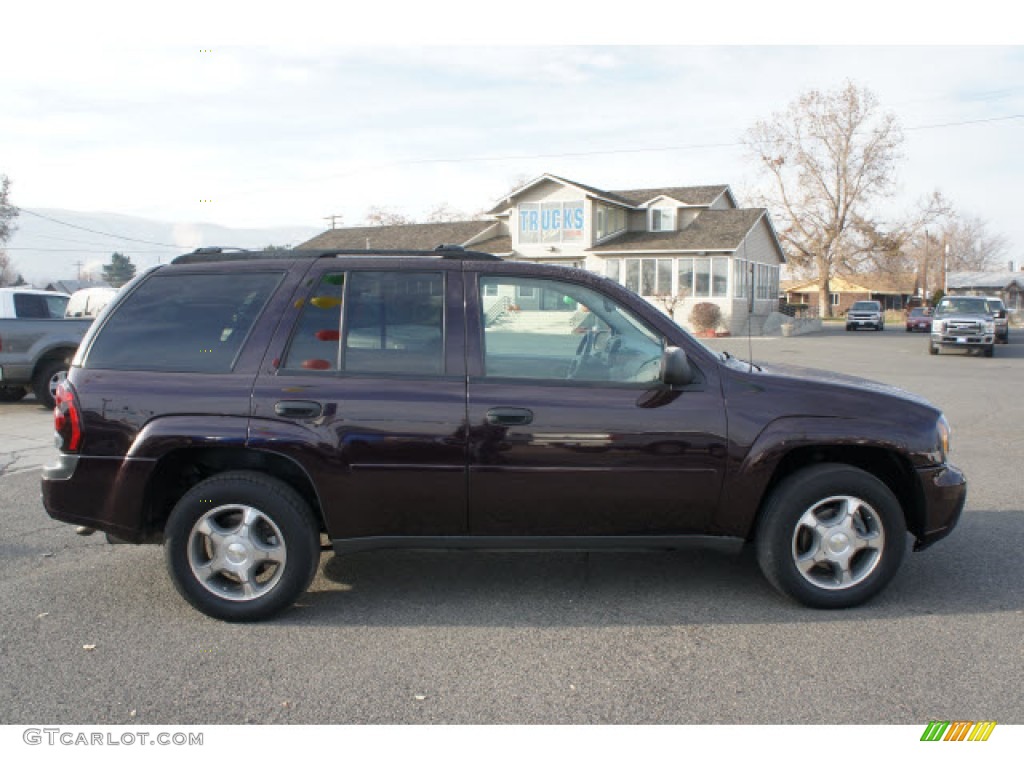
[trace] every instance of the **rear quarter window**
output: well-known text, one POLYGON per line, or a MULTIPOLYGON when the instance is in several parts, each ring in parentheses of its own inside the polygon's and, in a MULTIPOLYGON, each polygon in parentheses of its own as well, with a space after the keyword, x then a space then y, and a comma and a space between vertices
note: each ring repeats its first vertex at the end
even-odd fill
POLYGON ((283 276, 281 272, 266 273, 198 274, 178 274, 154 275, 144 282, 116 308, 96 337, 84 362, 85 368, 120 370, 214 373, 222 373, 231 371, 244 341, 283 276))

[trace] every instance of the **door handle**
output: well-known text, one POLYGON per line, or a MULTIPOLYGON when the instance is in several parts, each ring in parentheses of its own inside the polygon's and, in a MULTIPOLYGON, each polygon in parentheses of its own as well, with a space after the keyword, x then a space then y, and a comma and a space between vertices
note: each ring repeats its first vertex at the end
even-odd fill
POLYGON ((486 421, 488 425, 497 426, 504 426, 523 425, 530 424, 533 419, 533 412, 524 408, 502 407, 496 407, 487 411, 486 416, 486 421))
POLYGON ((275 414, 284 418, 316 418, 321 415, 323 408, 320 402, 301 400, 283 400, 277 402, 274 407, 275 414))

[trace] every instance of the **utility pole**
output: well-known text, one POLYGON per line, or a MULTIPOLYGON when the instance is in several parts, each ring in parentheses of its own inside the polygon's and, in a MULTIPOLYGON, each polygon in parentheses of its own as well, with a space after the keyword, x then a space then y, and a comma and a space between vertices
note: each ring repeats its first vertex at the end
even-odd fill
POLYGON ((928 279, 929 241, 929 234, 926 228, 925 233, 924 256, 922 262, 922 287, 924 303, 927 305, 931 295, 928 289, 928 279))
POLYGON ((84 265, 83 261, 79 260, 74 263, 77 268, 77 280, 82 281, 82 268, 84 265))
POLYGON ((336 222, 341 220, 344 217, 341 215, 331 215, 323 218, 330 222, 330 229, 336 229, 336 222))
POLYGON ((943 278, 943 294, 948 293, 948 263, 950 247, 944 235, 943 258, 942 270, 943 278))

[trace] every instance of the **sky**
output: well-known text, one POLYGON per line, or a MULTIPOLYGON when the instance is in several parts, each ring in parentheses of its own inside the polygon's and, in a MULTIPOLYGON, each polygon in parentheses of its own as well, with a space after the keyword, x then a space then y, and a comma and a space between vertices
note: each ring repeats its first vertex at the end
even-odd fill
POLYGON ((547 172, 605 189, 729 183, 741 203, 762 183, 741 138, 753 123, 779 112, 807 89, 834 90, 849 80, 876 93, 882 110, 895 113, 905 133, 896 194, 883 213, 895 218, 937 188, 964 214, 982 217, 1010 242, 1009 257, 1024 263, 1024 222, 1015 198, 1024 165, 1024 47, 1015 22, 998 23, 1004 5, 981 0, 965 15, 963 5, 940 1, 896 11, 889 4, 868 0, 846 19, 822 20, 820 2, 740 3, 696 9, 657 1, 629 13, 623 5, 525 2, 506 6, 452 2, 354 7, 298 1, 289 4, 206 5, 188 2, 163 5, 157 17, 131 3, 49 4, 13 10, 2 36, 7 64, 0 69, 0 171, 12 180, 12 202, 29 210, 58 208, 236 227, 306 226, 326 229, 328 215, 341 216, 341 225, 358 226, 370 206, 384 206, 419 220, 441 202, 469 214, 489 208, 517 183, 547 172))

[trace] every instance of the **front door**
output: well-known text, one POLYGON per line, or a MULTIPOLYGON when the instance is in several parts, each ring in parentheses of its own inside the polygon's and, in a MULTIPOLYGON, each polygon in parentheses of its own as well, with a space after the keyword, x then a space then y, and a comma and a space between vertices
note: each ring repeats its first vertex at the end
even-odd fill
POLYGON ((684 533, 703 530, 717 505, 724 471, 726 426, 722 399, 713 372, 699 372, 693 384, 672 391, 659 383, 660 363, 665 341, 633 312, 611 298, 571 279, 540 279, 518 275, 467 273, 467 332, 470 366, 468 385, 470 533, 476 535, 616 536, 684 533), (525 295, 534 299, 528 306, 514 299, 525 295))

